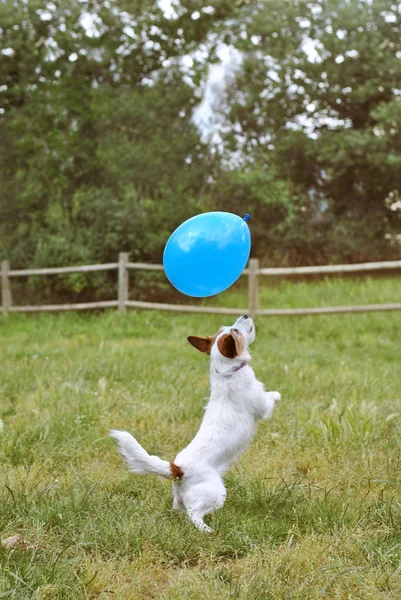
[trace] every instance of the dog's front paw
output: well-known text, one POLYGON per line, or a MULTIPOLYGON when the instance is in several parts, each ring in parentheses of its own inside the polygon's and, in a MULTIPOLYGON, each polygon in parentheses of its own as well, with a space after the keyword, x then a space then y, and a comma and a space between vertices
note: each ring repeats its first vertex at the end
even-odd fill
POLYGON ((271 392, 270 393, 272 394, 274 402, 277 403, 281 400, 281 394, 279 392, 275 391, 271 392))
POLYGON ((268 391, 270 392, 265 392, 265 395, 266 401, 264 405, 261 418, 264 420, 270 417, 275 406, 280 400, 282 395, 278 392, 274 391, 268 391))

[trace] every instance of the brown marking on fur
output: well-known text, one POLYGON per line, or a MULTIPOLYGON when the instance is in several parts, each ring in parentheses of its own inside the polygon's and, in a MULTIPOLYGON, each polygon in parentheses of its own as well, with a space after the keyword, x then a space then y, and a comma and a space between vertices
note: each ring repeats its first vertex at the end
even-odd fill
POLYGON ((226 334, 220 337, 218 341, 218 348, 222 355, 228 358, 235 358, 240 355, 246 348, 246 344, 244 336, 236 329, 231 329, 230 334, 226 334))
POLYGON ((197 349, 200 351, 210 355, 211 349, 216 338, 218 334, 217 332, 214 336, 208 336, 204 337, 196 336, 191 336, 187 337, 187 341, 197 349))
POLYGON ((172 462, 170 462, 170 468, 173 479, 176 479, 181 480, 184 475, 184 473, 180 467, 176 465, 172 462))
POLYGON ((231 332, 230 332, 234 339, 236 348, 236 355, 238 356, 242 354, 246 349, 247 345, 244 337, 242 333, 235 329, 232 329, 231 332))
POLYGON ((218 349, 222 355, 228 358, 235 358, 237 355, 237 350, 235 340, 232 334, 224 334, 219 338, 218 343, 218 349))
MULTIPOLYGON (((243 335, 235 329, 231 329, 230 334, 226 334, 221 336, 218 341, 218 348, 222 355, 228 358, 234 358, 240 355, 246 348, 246 343, 243 335)), ((215 341, 221 330, 212 336, 189 336, 187 339, 190 344, 200 351, 209 355, 210 355, 211 349, 215 341)))

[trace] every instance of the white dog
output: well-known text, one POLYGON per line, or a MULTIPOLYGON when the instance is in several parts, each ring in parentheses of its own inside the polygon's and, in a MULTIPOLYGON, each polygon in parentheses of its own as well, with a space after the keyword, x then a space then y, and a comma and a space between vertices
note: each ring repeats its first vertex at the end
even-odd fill
POLYGON ((187 339, 195 348, 210 355, 210 371, 211 393, 199 431, 189 445, 178 454, 172 463, 148 454, 136 440, 127 432, 114 430, 109 434, 118 441, 120 451, 131 471, 142 474, 153 473, 173 480, 173 509, 186 512, 193 523, 200 530, 209 532, 213 531, 203 520, 204 516, 223 506, 227 494, 222 478, 233 460, 237 458, 250 442, 255 432, 257 420, 270 417, 275 404, 282 397, 277 391, 266 392, 249 365, 250 357, 248 346, 255 340, 255 328, 252 319, 245 315, 237 320, 231 327, 223 327, 213 337, 201 337, 191 336, 187 339))

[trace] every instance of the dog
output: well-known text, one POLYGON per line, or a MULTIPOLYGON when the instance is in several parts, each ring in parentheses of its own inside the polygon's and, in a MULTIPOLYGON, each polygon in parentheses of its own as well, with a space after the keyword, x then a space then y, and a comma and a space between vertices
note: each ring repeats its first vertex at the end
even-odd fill
POLYGON ((243 314, 232 326, 221 328, 215 335, 206 337, 191 336, 187 338, 190 344, 200 351, 210 355, 210 377, 211 393, 200 428, 191 443, 177 455, 172 463, 148 454, 129 432, 113 430, 109 434, 117 440, 119 449, 131 472, 142 474, 153 473, 173 480, 173 509, 185 512, 198 530, 206 532, 214 531, 204 522, 204 517, 223 506, 226 498, 226 490, 222 479, 231 464, 244 451, 255 433, 257 421, 269 418, 275 405, 282 397, 278 391, 266 392, 262 383, 257 380, 249 363, 250 359, 249 346, 255 339, 255 327, 252 319, 243 314))

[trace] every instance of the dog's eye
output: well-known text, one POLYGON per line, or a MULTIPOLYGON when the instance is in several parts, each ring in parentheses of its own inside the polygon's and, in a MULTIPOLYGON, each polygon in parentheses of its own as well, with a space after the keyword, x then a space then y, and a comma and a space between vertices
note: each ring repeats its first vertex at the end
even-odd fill
POLYGON ((234 327, 234 331, 237 333, 239 333, 239 330, 235 328, 234 327))

